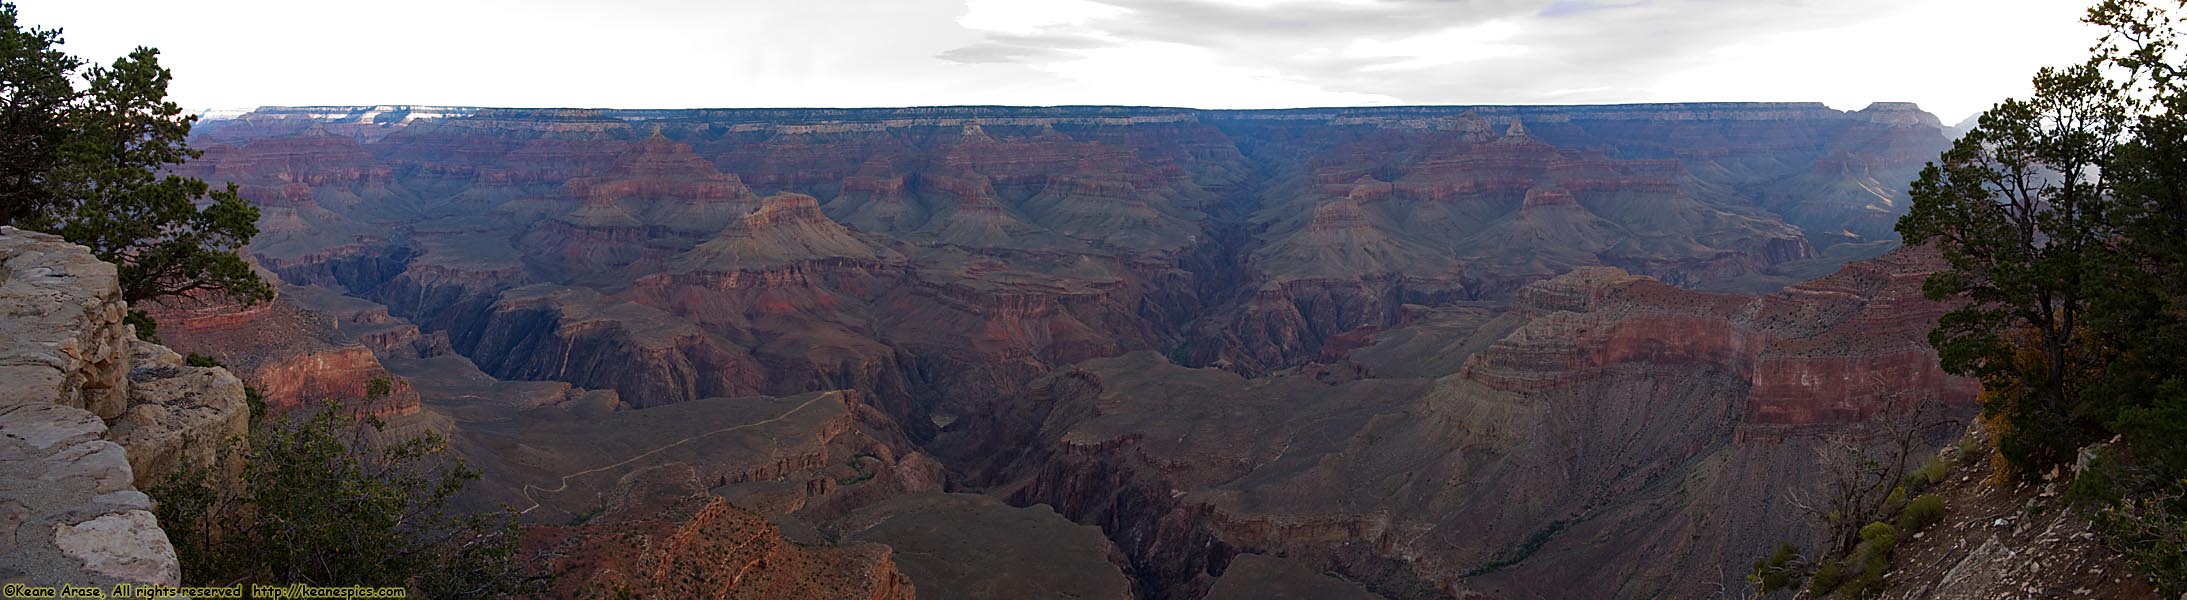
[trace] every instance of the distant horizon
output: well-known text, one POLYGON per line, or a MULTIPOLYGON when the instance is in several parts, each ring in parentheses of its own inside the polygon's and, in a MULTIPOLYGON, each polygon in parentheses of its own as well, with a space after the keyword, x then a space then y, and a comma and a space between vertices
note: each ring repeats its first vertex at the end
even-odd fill
POLYGON ((673 107, 1150 106, 1211 110, 1409 105, 1553 105, 1812 100, 1840 110, 1856 110, 1875 97, 1913 101, 1945 122, 1957 122, 2007 97, 2026 96, 2035 69, 2079 62, 2098 35, 2078 20, 2086 5, 2076 0, 1762 0, 1732 3, 1710 0, 845 0, 787 3, 634 0, 611 11, 571 0, 391 0, 369 7, 256 0, 180 3, 145 0, 21 0, 23 23, 64 30, 66 52, 103 64, 139 45, 157 48, 176 78, 170 92, 176 103, 198 110, 233 110, 266 106, 362 106, 393 98, 414 106, 523 107, 673 107))
POLYGON ((1814 106, 1846 113, 1856 113, 1881 105, 1908 105, 1923 112, 1950 122, 1917 102, 1898 100, 1873 100, 1857 108, 1842 108, 1826 102, 1809 100, 1783 100, 1725 101, 1701 100, 1691 101, 1537 103, 1449 103, 1281 106, 1245 108, 1213 108, 1171 105, 1120 104, 951 104, 800 106, 693 106, 676 107, 644 106, 469 105, 414 103, 307 104, 266 104, 253 106, 185 108, 189 114, 231 113, 239 115, 266 109, 368 109, 375 108, 406 109, 427 108, 450 109, 610 111, 794 111, 801 110, 830 111, 952 109, 960 108, 1029 109, 1107 108, 1215 112, 1251 112, 1329 110, 1394 110, 1432 108, 1514 108, 1687 106, 1710 105, 1751 105, 1814 106))

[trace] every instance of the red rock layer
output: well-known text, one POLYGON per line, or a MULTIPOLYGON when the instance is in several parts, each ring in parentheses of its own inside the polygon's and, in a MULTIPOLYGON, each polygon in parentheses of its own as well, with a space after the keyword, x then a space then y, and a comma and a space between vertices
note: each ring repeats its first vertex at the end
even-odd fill
POLYGON ((329 400, 369 415, 392 416, 414 414, 420 410, 420 397, 408 383, 388 372, 368 346, 344 340, 331 317, 300 308, 281 297, 247 307, 225 302, 200 304, 195 299, 175 298, 166 305, 150 305, 148 311, 158 323, 161 340, 179 352, 202 355, 222 362, 263 395, 270 407, 277 409, 310 408, 329 400), (389 380, 390 394, 369 404, 364 402, 369 384, 376 379, 389 380))
MULTIPOLYGON (((763 516, 732 506, 727 500, 702 492, 692 480, 677 485, 634 483, 639 489, 620 497, 595 520, 581 525, 535 527, 527 532, 526 546, 558 554, 551 594, 557 597, 583 597, 909 600, 917 596, 910 580, 894 565, 889 548, 876 543, 838 546, 804 546, 791 542, 763 516)), ((645 474, 647 478, 673 475, 645 474)))
POLYGON ((1614 271, 1580 272, 1534 286, 1517 309, 1543 315, 1469 360, 1461 376, 1499 389, 1516 390, 1555 385, 1623 361, 1682 362, 1716 365, 1749 381, 1752 389, 1745 404, 1749 425, 1793 425, 1858 421, 1885 409, 1919 401, 1971 406, 1978 384, 1943 373, 1926 341, 1927 332, 1946 307, 1921 297, 1921 282, 1942 263, 1932 250, 1917 248, 1846 266, 1836 274, 1760 298, 1686 291, 1614 271))

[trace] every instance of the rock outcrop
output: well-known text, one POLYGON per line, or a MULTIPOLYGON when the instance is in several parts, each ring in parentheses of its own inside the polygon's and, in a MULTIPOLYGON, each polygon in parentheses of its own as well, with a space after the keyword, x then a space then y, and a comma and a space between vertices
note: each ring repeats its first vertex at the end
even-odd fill
POLYGON ((97 260, 85 249, 52 236, 0 226, 0 331, 0 578, 15 584, 110 586, 115 583, 179 585, 182 576, 174 551, 151 513, 151 500, 140 490, 185 467, 231 472, 239 466, 226 443, 244 432, 249 417, 241 382, 224 369, 191 367, 166 348, 138 340, 122 319, 125 313, 114 266, 97 260))
POLYGON ((599 519, 580 525, 537 527, 528 532, 528 545, 563 556, 562 565, 567 571, 553 581, 555 597, 593 597, 841 600, 910 600, 916 597, 913 584, 897 567, 887 546, 867 543, 838 546, 811 546, 792 543, 766 518, 704 493, 696 475, 687 468, 654 468, 633 473, 599 519))
MULTIPOLYGON (((332 400, 357 413, 384 417, 414 414, 420 410, 420 397, 407 383, 389 373, 370 346, 349 339, 333 317, 301 307, 285 296, 279 296, 247 307, 231 301, 185 297, 155 302, 144 308, 158 323, 162 343, 176 351, 210 357, 239 375, 263 396, 269 407, 279 410, 308 409, 332 400), (386 379, 390 384, 388 395, 366 403, 367 388, 374 379, 386 379)), ((278 285, 275 275, 263 274, 278 285)))

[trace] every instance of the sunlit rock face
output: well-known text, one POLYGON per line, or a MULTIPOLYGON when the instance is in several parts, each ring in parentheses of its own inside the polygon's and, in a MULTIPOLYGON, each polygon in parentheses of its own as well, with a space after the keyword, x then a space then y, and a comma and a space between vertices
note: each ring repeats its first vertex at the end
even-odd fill
POLYGON ((391 375, 368 345, 351 340, 341 331, 343 324, 324 314, 299 307, 289 299, 280 296, 246 306, 230 299, 209 296, 172 298, 145 304, 145 311, 157 321, 162 342, 177 351, 212 358, 236 373, 261 394, 270 408, 285 411, 333 402, 359 414, 386 416, 416 414, 420 408, 420 397, 407 383, 391 375), (385 395, 368 399, 368 389, 374 380, 384 380, 390 385, 385 395))
MULTIPOLYGON (((1972 387, 1937 371, 1920 334, 1942 309, 1917 295, 1933 257, 1893 249, 1905 182, 1946 144, 1935 119, 1910 106, 1882 104, 1852 112, 1788 103, 1204 111, 1123 107, 617 111, 389 107, 270 109, 200 125, 188 174, 234 183, 263 210, 262 234, 248 252, 288 283, 344 295, 372 308, 340 318, 346 343, 390 356, 453 353, 494 379, 563 382, 619 419, 746 405, 723 400, 854 390, 861 426, 887 435, 887 462, 921 474, 829 501, 738 508, 836 526, 870 505, 910 506, 937 481, 1100 527, 1114 547, 1066 554, 1112 557, 1139 597, 1183 598, 1263 589, 1223 574, 1236 565, 1288 585, 1406 597, 1554 595, 1582 588, 1602 597, 1701 594, 1717 581, 1679 577, 1691 565, 1733 565, 1806 525, 1765 509, 1769 489, 1793 484, 1814 433, 1850 429, 1888 407, 1921 402, 1963 407, 1972 387), (1545 584, 1580 563, 1603 566, 1598 575, 1545 584)), ((502 500, 577 451, 493 427, 476 432, 479 455, 522 448, 487 476, 506 479, 502 500)), ((318 371, 275 368, 259 378, 301 390, 341 388, 372 369, 329 343, 318 371)), ((631 518, 673 504, 660 535, 734 524, 733 512, 664 500, 624 511, 631 518)), ((283 321, 269 315, 194 316, 208 341, 283 321)), ((785 497, 830 497, 830 474, 785 497)), ((958 506, 983 522, 1010 522, 1004 512, 958 506)), ((784 462, 778 475, 847 467, 784 462)), ((1114 584, 1098 564, 1083 580, 1114 584)), ((618 557, 672 566, 678 557, 618 557)), ((568 402, 544 410, 592 415, 568 402)))

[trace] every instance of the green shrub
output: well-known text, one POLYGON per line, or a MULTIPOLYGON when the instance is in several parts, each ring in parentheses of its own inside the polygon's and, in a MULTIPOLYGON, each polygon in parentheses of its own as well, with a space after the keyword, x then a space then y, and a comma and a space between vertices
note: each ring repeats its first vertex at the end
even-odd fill
POLYGON ((1971 466, 1979 463, 1987 458, 1990 454, 1982 437, 1978 434, 1965 436, 1957 443, 1955 457, 1960 466, 1971 466))
POLYGON ((1946 513, 1946 507, 1943 499, 1933 494, 1924 494, 1910 501, 1901 513, 1898 522, 1898 529, 1908 532, 1920 531, 1943 520, 1946 513))
POLYGON ((1860 535, 1862 540, 1847 560, 1841 576, 1848 577, 1838 588, 1838 596, 1850 598, 1865 598, 1880 592, 1884 584, 1883 573, 1888 569, 1890 557, 1898 541, 1899 529, 1891 524, 1875 522, 1861 528, 1860 535))
POLYGON ((408 587, 415 597, 494 597, 526 591, 534 583, 515 559, 520 532, 514 511, 469 515, 453 514, 448 503, 479 474, 445 455, 446 439, 431 433, 406 440, 377 443, 363 441, 378 427, 372 420, 360 421, 331 401, 312 414, 255 419, 241 451, 245 462, 240 479, 231 482, 204 470, 184 470, 148 492, 192 583, 256 582, 408 587))
POLYGON ((1809 579, 1809 591, 1815 596, 1822 596, 1833 592, 1841 585, 1843 576, 1843 564, 1838 561, 1824 561, 1809 579))
POLYGON ((1921 466, 1907 475, 1903 483, 1909 492, 1917 493, 1944 481, 1948 477, 1949 465, 1940 457, 1932 457, 1921 466))
POLYGON ((877 474, 870 471, 863 461, 868 458, 879 459, 874 454, 862 452, 855 455, 847 461, 848 466, 854 471, 853 475, 842 477, 837 479, 839 485, 848 486, 864 482, 874 478, 877 474))
POLYGON ((1894 546, 1899 529, 1890 524, 1881 522, 1874 522, 1862 528, 1859 534, 1864 543, 1880 543, 1894 546))
POLYGON ((2187 482, 2166 483, 2158 470, 2170 465, 2150 466, 2149 458, 2113 448, 2097 453, 2068 489, 2067 500, 2087 514, 2107 545, 2121 553, 2167 598, 2187 593, 2187 482))
POLYGON ((1747 580, 1756 585, 1762 595, 1766 595, 1780 590, 1796 588, 1799 584, 1801 578, 1800 551, 1789 543, 1781 542, 1772 555, 1765 559, 1756 560, 1747 580))
POLYGON ((191 353, 186 356, 184 363, 188 366, 205 368, 225 366, 221 362, 216 359, 194 353, 191 353))
POLYGON ((2187 496, 2187 484, 2181 484, 2157 498, 2134 498, 2094 511, 2092 518, 2110 546, 2118 551, 2149 578, 2150 582, 2168 598, 2174 594, 2187 595, 2187 506, 2181 506, 2187 496))

